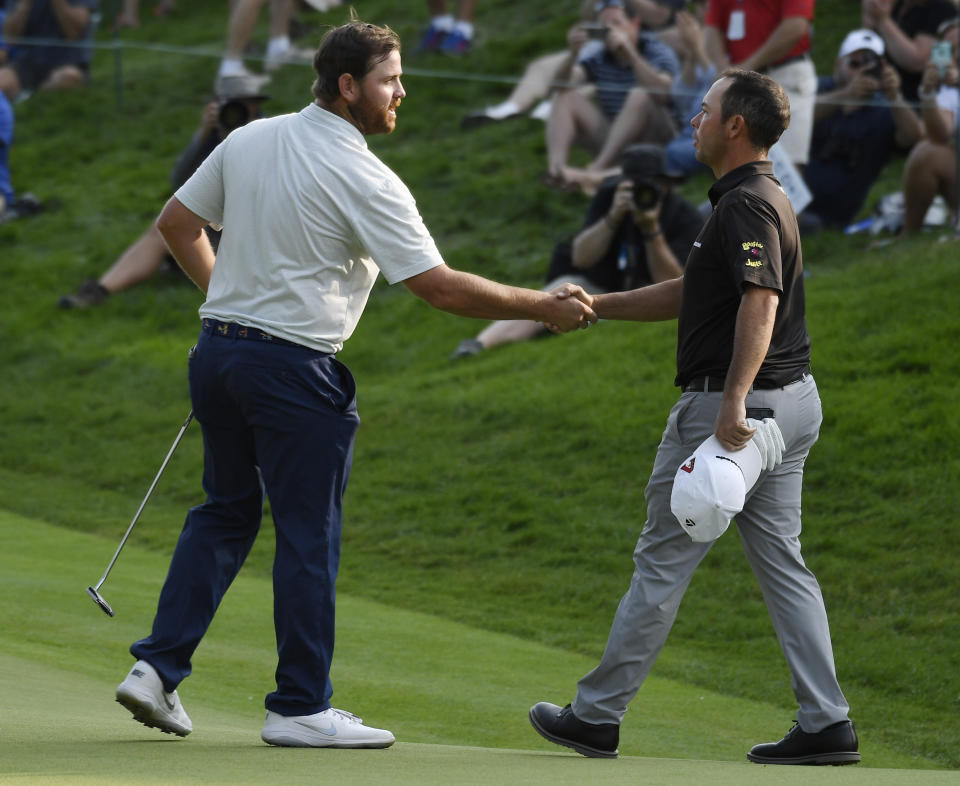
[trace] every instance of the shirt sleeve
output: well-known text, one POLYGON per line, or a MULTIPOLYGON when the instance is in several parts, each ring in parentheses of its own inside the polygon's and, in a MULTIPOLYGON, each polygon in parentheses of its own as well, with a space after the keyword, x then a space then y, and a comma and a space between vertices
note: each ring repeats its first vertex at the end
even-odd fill
POLYGON ((723 200, 718 217, 722 253, 736 282, 742 291, 745 282, 783 292, 780 236, 776 214, 772 207, 760 200, 741 193, 734 199, 723 200))
POLYGON ((364 202, 364 208, 350 218, 358 241, 376 264, 391 285, 443 264, 443 260, 416 206, 415 200, 407 187, 396 176, 383 178, 377 190, 364 202))
POLYGON ((186 182, 175 193, 176 198, 192 212, 208 221, 214 229, 219 230, 223 228, 225 194, 222 166, 226 141, 216 147, 186 182))
POLYGON ((677 75, 681 70, 678 58, 672 48, 660 41, 652 35, 643 34, 643 45, 641 53, 654 69, 661 72, 665 72, 673 76, 677 75))

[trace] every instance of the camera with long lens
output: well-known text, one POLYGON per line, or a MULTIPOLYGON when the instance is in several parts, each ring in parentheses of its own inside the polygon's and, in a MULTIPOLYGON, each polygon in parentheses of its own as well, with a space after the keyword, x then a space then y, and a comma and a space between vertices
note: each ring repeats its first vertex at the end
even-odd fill
POLYGON ((633 199, 635 207, 639 210, 644 211, 655 208, 662 200, 664 192, 663 186, 656 179, 663 170, 663 150, 657 146, 646 144, 638 144, 630 147, 625 151, 622 161, 622 171, 624 179, 630 180, 633 185, 633 199))
POLYGON ((218 111, 218 119, 219 123, 224 130, 228 132, 234 130, 247 124, 252 119, 252 113, 248 105, 245 101, 233 99, 221 102, 218 111))

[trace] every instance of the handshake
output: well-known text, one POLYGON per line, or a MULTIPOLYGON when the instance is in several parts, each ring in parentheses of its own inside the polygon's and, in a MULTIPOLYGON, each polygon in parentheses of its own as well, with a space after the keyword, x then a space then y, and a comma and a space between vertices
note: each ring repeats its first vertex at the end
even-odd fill
POLYGON ((549 292, 551 298, 546 302, 548 314, 542 321, 545 327, 553 333, 563 333, 578 329, 585 329, 598 320, 598 316, 591 307, 594 301, 593 297, 578 285, 567 283, 549 292))

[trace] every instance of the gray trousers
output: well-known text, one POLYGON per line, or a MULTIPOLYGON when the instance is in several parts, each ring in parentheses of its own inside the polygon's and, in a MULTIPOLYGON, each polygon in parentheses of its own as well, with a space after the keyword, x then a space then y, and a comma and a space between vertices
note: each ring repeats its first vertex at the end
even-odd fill
MULTIPOLYGON (((818 581, 805 565, 800 550, 802 474, 806 457, 817 438, 822 419, 820 398, 812 375, 781 389, 753 391, 747 395, 746 407, 772 408, 786 444, 782 464, 762 474, 736 520, 745 554, 759 583, 781 647, 792 675, 792 688, 799 704, 798 721, 804 732, 816 732, 833 723, 847 719, 849 708, 837 681, 827 617, 818 581)), ((580 680, 572 707, 576 716, 587 723, 620 723, 629 703, 640 688, 664 644, 692 575, 712 544, 691 541, 669 509, 672 486, 677 468, 712 431, 722 393, 684 393, 671 410, 645 494, 648 515, 634 554, 635 569, 630 586, 619 605, 600 664, 580 680)))

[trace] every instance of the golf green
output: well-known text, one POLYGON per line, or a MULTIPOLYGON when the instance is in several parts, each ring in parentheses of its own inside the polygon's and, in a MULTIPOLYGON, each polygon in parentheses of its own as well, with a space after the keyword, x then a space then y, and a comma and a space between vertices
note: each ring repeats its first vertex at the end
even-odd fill
POLYGON ((315 782, 322 779, 361 784, 564 784, 568 783, 723 784, 904 784, 960 783, 960 773, 925 769, 930 763, 863 741, 864 766, 837 768, 770 768, 747 764, 743 755, 750 743, 778 737, 790 726, 783 709, 728 697, 680 683, 651 678, 624 721, 619 760, 589 760, 541 740, 528 725, 525 712, 537 699, 565 703, 594 659, 351 597, 339 598, 334 703, 396 733, 398 744, 384 751, 271 749, 259 740, 264 694, 271 689, 274 655, 271 590, 267 578, 240 574, 194 659, 194 673, 179 689, 196 731, 180 740, 140 726, 113 699, 113 690, 132 663, 126 647, 147 632, 167 559, 128 545, 102 591, 118 615, 108 619, 87 596, 84 589, 98 578, 117 543, 0 512, 0 617, 4 620, 0 649, 0 689, 4 698, 0 727, 0 783, 207 783, 315 782))

